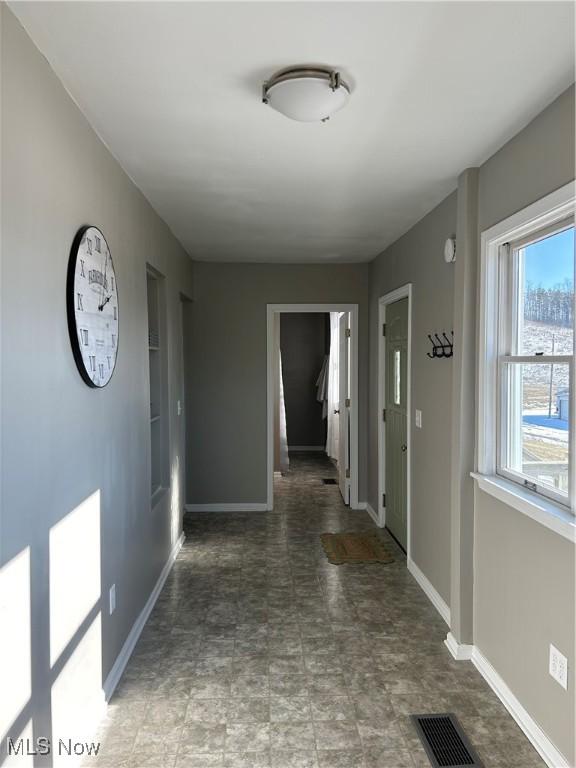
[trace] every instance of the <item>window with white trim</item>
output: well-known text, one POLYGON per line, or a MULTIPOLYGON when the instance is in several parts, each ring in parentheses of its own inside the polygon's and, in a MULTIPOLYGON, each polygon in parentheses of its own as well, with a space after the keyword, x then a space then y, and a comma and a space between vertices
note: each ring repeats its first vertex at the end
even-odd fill
POLYGON ((573 511, 575 506, 574 349, 575 299, 574 288, 575 268, 573 197, 547 208, 544 200, 483 234, 482 322, 480 400, 480 438, 479 469, 483 474, 499 476, 539 496, 548 498, 573 511))
POLYGON ((575 430, 576 400, 574 371, 575 313, 574 286, 575 269, 574 228, 575 185, 570 183, 482 233, 480 272, 480 338, 478 416, 478 477, 509 484, 510 500, 522 498, 538 516, 548 509, 556 514, 575 513, 576 495, 575 430))
POLYGON ((497 473, 532 490, 569 506, 569 482, 571 465, 570 444, 570 396, 574 349, 574 221, 570 218, 544 229, 530 233, 519 239, 500 246, 501 305, 499 314, 498 405, 499 416, 497 473))

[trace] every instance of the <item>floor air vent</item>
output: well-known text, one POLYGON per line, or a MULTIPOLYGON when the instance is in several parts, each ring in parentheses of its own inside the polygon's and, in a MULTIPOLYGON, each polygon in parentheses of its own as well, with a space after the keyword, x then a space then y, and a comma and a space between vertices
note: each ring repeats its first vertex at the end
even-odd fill
POLYGON ((433 768, 462 768, 466 766, 474 768, 483 768, 483 765, 464 733, 455 715, 451 714, 435 714, 431 715, 412 715, 411 718, 433 768))
POLYGON ((322 479, 323 484, 328 485, 335 485, 337 484, 337 480, 332 478, 326 478, 322 479))

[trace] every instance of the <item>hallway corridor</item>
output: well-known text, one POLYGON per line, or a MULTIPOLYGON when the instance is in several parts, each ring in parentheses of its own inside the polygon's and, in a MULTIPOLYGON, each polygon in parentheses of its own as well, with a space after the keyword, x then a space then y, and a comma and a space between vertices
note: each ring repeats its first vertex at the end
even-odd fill
POLYGON ((386 533, 381 533, 397 559, 390 565, 331 566, 325 558, 319 538, 323 532, 376 528, 366 513, 351 511, 342 504, 337 485, 323 485, 322 477, 336 477, 332 464, 315 454, 293 454, 290 474, 276 480, 274 513, 186 514, 186 541, 113 698, 99 735, 102 742, 100 755, 88 764, 108 767, 201 768, 227 766, 231 768, 402 768, 430 765, 407 717, 408 713, 455 712, 487 767, 530 768, 544 764, 470 662, 454 662, 442 642, 448 629, 406 568, 404 555, 386 533))

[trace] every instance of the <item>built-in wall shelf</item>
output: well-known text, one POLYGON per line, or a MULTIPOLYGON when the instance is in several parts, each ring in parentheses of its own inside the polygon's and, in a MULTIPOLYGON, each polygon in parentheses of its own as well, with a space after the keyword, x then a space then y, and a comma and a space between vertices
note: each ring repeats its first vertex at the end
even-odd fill
POLYGON ((148 345, 149 352, 150 424, 151 455, 150 453, 152 507, 154 506, 159 493, 169 486, 169 475, 167 462, 168 452, 167 366, 165 339, 166 326, 165 317, 164 277, 150 266, 147 270, 148 345))

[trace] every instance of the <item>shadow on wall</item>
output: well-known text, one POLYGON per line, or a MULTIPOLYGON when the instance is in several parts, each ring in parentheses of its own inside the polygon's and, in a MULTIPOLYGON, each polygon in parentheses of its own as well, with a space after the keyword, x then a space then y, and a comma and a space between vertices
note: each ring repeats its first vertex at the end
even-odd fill
POLYGON ((96 724, 103 713, 104 701, 102 683, 100 490, 94 492, 50 529, 46 544, 48 561, 47 582, 33 584, 34 579, 40 580, 41 569, 34 567, 34 556, 47 556, 28 546, 0 568, 0 736, 0 766, 54 766, 77 763, 97 748, 90 741, 96 724), (34 599, 48 603, 48 613, 32 603, 34 599))

